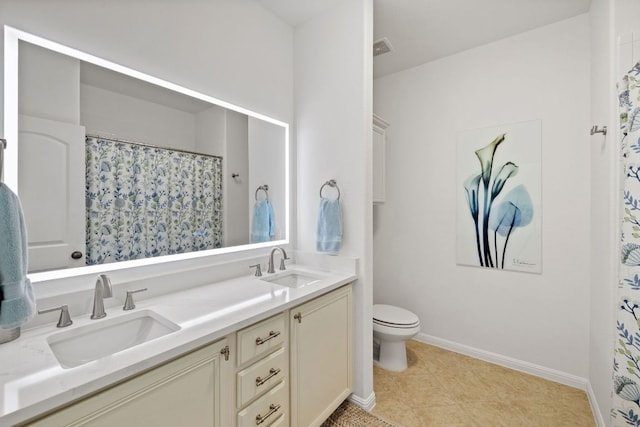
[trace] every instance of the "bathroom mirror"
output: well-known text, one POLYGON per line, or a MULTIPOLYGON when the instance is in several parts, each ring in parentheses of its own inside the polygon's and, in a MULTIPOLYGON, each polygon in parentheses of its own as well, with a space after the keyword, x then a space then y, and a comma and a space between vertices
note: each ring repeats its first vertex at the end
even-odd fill
POLYGON ((288 125, 280 121, 9 27, 5 27, 5 133, 9 143, 5 158, 5 182, 17 192, 22 200, 29 238, 30 273, 57 270, 57 277, 76 274, 75 268, 106 270, 131 266, 288 243, 289 218, 288 125), (258 218, 254 220, 254 207, 260 206, 258 218))

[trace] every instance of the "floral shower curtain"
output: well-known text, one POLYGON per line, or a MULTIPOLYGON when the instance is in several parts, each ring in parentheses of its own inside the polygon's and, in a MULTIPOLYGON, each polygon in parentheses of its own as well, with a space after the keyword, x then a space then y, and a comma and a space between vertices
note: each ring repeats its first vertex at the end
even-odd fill
POLYGON ((222 234, 222 158, 215 156, 201 155, 100 138, 86 137, 86 195, 87 231, 86 236, 88 265, 152 257, 221 247, 222 234))
POLYGON ((621 148, 623 203, 621 230, 621 252, 618 289, 617 337, 615 350, 613 379, 614 385, 612 412, 612 421, 614 426, 640 426, 640 62, 623 78, 619 86, 620 119, 622 140, 621 148))

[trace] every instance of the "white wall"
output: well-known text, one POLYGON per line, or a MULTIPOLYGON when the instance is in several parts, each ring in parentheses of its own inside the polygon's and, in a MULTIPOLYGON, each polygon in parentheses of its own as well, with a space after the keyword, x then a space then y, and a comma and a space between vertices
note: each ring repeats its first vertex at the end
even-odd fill
POLYGON ((164 147, 194 151, 196 138, 196 118, 195 114, 92 86, 81 84, 80 97, 80 123, 85 127, 88 134, 140 142, 164 147))
POLYGON ((229 171, 227 165, 227 131, 226 127, 227 109, 218 106, 214 106, 196 114, 196 151, 212 155, 222 156, 223 182, 223 197, 222 242, 224 246, 228 246, 230 241, 239 241, 238 230, 229 227, 229 218, 232 210, 234 214, 237 214, 232 204, 228 203, 230 190, 237 193, 247 190, 246 186, 241 188, 236 188, 230 178, 230 174, 234 171, 229 171))
POLYGON ((247 196, 251 191, 245 181, 238 186, 231 177, 232 170, 244 177, 249 175, 248 150, 248 116, 227 109, 225 116, 226 144, 224 163, 224 183, 226 191, 224 195, 227 204, 225 223, 225 228, 227 235, 226 244, 230 245, 249 244, 249 215, 250 209, 247 196))
MULTIPOLYGON (((616 37, 626 35, 631 32, 640 33, 640 24, 637 19, 640 15, 640 2, 637 0, 614 0, 614 34, 616 37)), ((640 58, 636 56, 633 60, 634 62, 638 62, 640 58)))
POLYGON ((225 120, 226 109, 218 106, 213 106, 196 114, 196 138, 195 149, 199 152, 211 155, 224 156, 225 152, 226 129, 225 120))
POLYGON ((21 43, 20 48, 21 54, 19 58, 19 91, 20 95, 19 114, 78 125, 80 117, 80 62, 76 59, 60 55, 34 45, 26 43, 21 43))
MULTIPOLYGON (((250 207, 248 211, 250 219, 253 215, 253 206, 255 202, 256 189, 262 185, 269 185, 269 199, 274 211, 276 230, 274 240, 285 239, 285 219, 286 215, 285 206, 285 176, 281 173, 274 173, 274 171, 282 171, 285 167, 285 131, 282 127, 250 117, 248 131, 249 169, 248 184, 248 202, 250 207)), ((265 196, 261 190, 258 194, 258 199, 262 200, 265 196)))
POLYGON ((387 200, 374 211, 374 302, 395 304, 413 310, 422 321, 421 339, 492 354, 544 370, 566 382, 584 386, 588 375, 590 251, 589 95, 589 48, 588 15, 570 19, 375 80, 374 87, 374 111, 390 123, 387 133, 387 200), (542 275, 490 270, 455 265, 455 197, 456 143, 457 133, 466 130, 537 119, 542 120, 542 275))
POLYGON ((303 251, 315 252, 315 235, 319 189, 325 181, 335 178, 342 194, 344 236, 340 255, 359 258, 359 276, 354 289, 354 330, 356 335, 354 345, 354 400, 365 406, 373 404, 371 308, 371 215, 372 210, 371 181, 371 145, 372 7, 372 0, 346 0, 330 11, 295 28, 295 95, 297 118, 297 214, 297 248, 303 251))

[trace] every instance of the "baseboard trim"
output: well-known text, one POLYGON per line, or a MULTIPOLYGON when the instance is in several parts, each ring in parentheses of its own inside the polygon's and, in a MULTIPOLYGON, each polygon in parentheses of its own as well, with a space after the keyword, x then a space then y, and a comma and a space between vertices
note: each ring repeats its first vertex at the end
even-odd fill
MULTIPOLYGON (((548 368, 502 355, 475 348, 421 333, 419 333, 414 339, 421 342, 439 347, 492 363, 539 377, 566 385, 586 391, 589 383, 587 379, 548 368)), ((592 403, 592 410, 594 406, 592 403)))
POLYGON ((598 427, 607 427, 603 417, 597 404, 597 400, 593 389, 590 382, 588 382, 586 391, 594 419, 598 427))
POLYGON ((370 395, 366 398, 362 398, 352 393, 347 400, 364 409, 369 412, 373 409, 376 403, 375 398, 375 393, 372 391, 370 395))

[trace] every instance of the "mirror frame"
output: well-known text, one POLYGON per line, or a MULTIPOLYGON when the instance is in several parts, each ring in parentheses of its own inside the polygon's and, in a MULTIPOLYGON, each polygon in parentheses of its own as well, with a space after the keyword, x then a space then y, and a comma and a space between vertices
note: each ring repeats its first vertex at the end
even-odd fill
POLYGON ((47 271, 27 274, 32 282, 36 282, 137 267, 249 250, 289 244, 290 238, 290 179, 289 124, 187 88, 103 59, 32 34, 4 25, 4 137, 7 141, 7 147, 4 153, 4 183, 15 192, 18 193, 18 136, 19 96, 18 89, 19 71, 18 54, 20 41, 26 42, 145 81, 182 94, 213 104, 283 127, 285 132, 285 239, 260 243, 240 245, 214 249, 128 261, 47 271))

